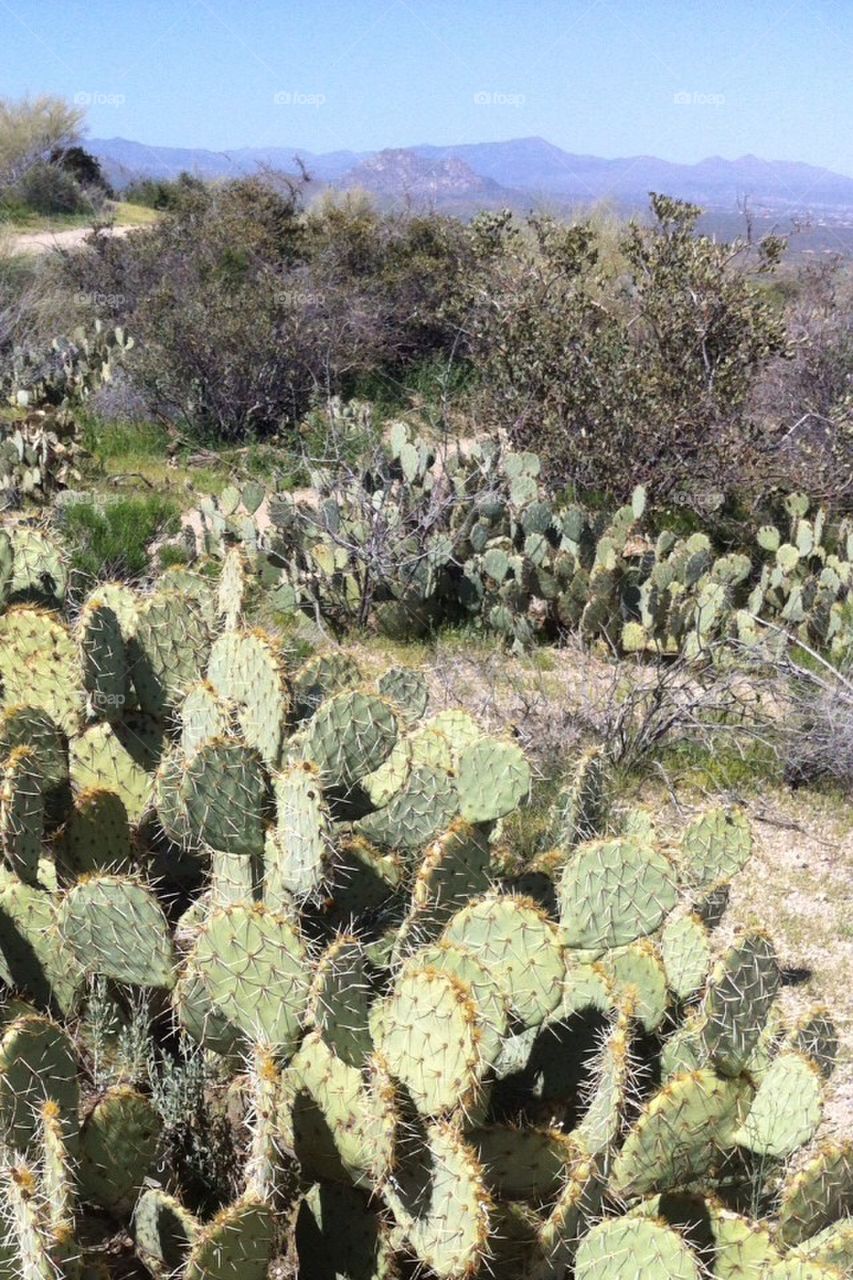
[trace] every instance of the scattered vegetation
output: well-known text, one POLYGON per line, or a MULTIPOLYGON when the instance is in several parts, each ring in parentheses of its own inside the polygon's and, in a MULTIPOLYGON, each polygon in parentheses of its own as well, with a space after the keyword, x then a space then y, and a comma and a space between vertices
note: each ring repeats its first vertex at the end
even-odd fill
MULTIPOLYGON (((697 233, 697 209, 658 195, 647 223, 384 214, 360 196, 305 203, 303 185, 273 176, 209 185, 186 176, 131 191, 150 219, 145 230, 35 262, 0 255, 0 456, 4 515, 0 535, 0 1268, 28 1277, 265 1280, 278 1275, 588 1280, 754 1274, 764 1280, 832 1280, 853 1270, 850 1016, 842 841, 803 830, 798 817, 831 805, 840 832, 853 778, 850 418, 849 274, 840 262, 794 269, 779 242, 718 244, 697 233), (754 851, 748 809, 777 842, 754 851), (805 990, 831 996, 832 1011, 807 1003, 805 990)), ((0 110, 0 193, 33 215, 100 186, 74 115, 47 98, 0 110)))

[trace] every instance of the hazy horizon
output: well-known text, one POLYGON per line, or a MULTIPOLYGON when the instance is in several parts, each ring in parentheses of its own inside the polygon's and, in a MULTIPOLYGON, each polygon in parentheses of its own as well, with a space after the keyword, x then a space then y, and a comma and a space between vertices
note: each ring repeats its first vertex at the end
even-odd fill
POLYGON ((321 0, 310 8, 262 0, 248 8, 233 0, 146 0, 119 9, 109 0, 44 0, 36 6, 3 0, 4 94, 59 93, 87 107, 90 136, 226 153, 246 147, 299 147, 312 152, 367 151, 427 144, 456 145, 540 137, 569 152, 616 159, 646 155, 688 165, 716 156, 731 160, 751 154, 771 162, 800 161, 853 177, 851 7, 836 0, 797 1, 783 10, 762 0, 746 8, 729 0, 713 4, 654 0, 640 7, 599 0, 546 0, 533 8, 513 0, 470 0, 462 9, 444 0, 365 0, 356 7, 341 0, 321 0))

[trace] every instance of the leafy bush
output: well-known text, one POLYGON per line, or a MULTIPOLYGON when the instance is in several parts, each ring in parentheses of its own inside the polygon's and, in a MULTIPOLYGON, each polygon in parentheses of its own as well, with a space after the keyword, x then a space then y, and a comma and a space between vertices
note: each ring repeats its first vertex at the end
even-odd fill
MULTIPOLYGON (((532 219, 528 237, 509 216, 483 215, 471 229, 492 278, 492 287, 472 298, 471 341, 485 390, 485 411, 507 428, 515 442, 538 451, 550 480, 624 498, 637 483, 646 483, 659 499, 705 484, 720 489, 741 478, 754 446, 753 431, 744 411, 758 373, 784 346, 784 327, 738 260, 747 252, 745 243, 721 244, 696 233, 699 208, 655 194, 651 227, 630 224, 621 241, 621 262, 602 261, 592 224, 565 225, 549 218, 532 219)), ((770 237, 759 249, 757 272, 770 271, 783 247, 770 237)))
POLYGON ((82 574, 95 579, 140 577, 147 572, 149 564, 148 547, 157 536, 176 531, 178 508, 173 500, 157 495, 122 498, 99 506, 90 501, 69 502, 62 510, 62 522, 72 549, 72 566, 82 574))

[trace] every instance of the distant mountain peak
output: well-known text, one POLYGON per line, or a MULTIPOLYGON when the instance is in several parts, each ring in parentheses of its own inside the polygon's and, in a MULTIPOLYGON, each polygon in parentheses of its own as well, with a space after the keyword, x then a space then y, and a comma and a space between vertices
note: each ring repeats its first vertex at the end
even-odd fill
POLYGON ((499 206, 528 207, 538 199, 575 206, 609 200, 623 208, 646 208, 649 191, 665 192, 713 210, 735 213, 742 198, 777 215, 813 213, 843 220, 853 208, 853 178, 798 161, 768 161, 749 153, 732 160, 713 155, 693 164, 680 164, 649 155, 609 158, 566 151, 539 135, 496 142, 417 146, 358 153, 343 150, 317 154, 296 146, 239 148, 228 152, 146 145, 126 138, 90 139, 88 146, 102 161, 109 177, 120 188, 136 177, 173 177, 185 169, 204 178, 233 177, 271 167, 293 172, 298 155, 313 179, 312 192, 329 185, 341 189, 357 186, 373 192, 380 201, 405 197, 455 209, 499 206))

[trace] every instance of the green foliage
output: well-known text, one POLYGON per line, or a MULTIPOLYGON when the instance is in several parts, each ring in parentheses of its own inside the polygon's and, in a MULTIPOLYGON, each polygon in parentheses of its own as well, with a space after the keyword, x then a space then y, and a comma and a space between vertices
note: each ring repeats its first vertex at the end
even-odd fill
POLYGON ((149 567, 148 547, 161 534, 174 532, 177 527, 178 506, 173 500, 156 495, 123 498, 97 505, 90 501, 69 502, 63 509, 62 520, 71 548, 72 567, 88 578, 97 580, 105 577, 136 578, 145 575, 149 567))

